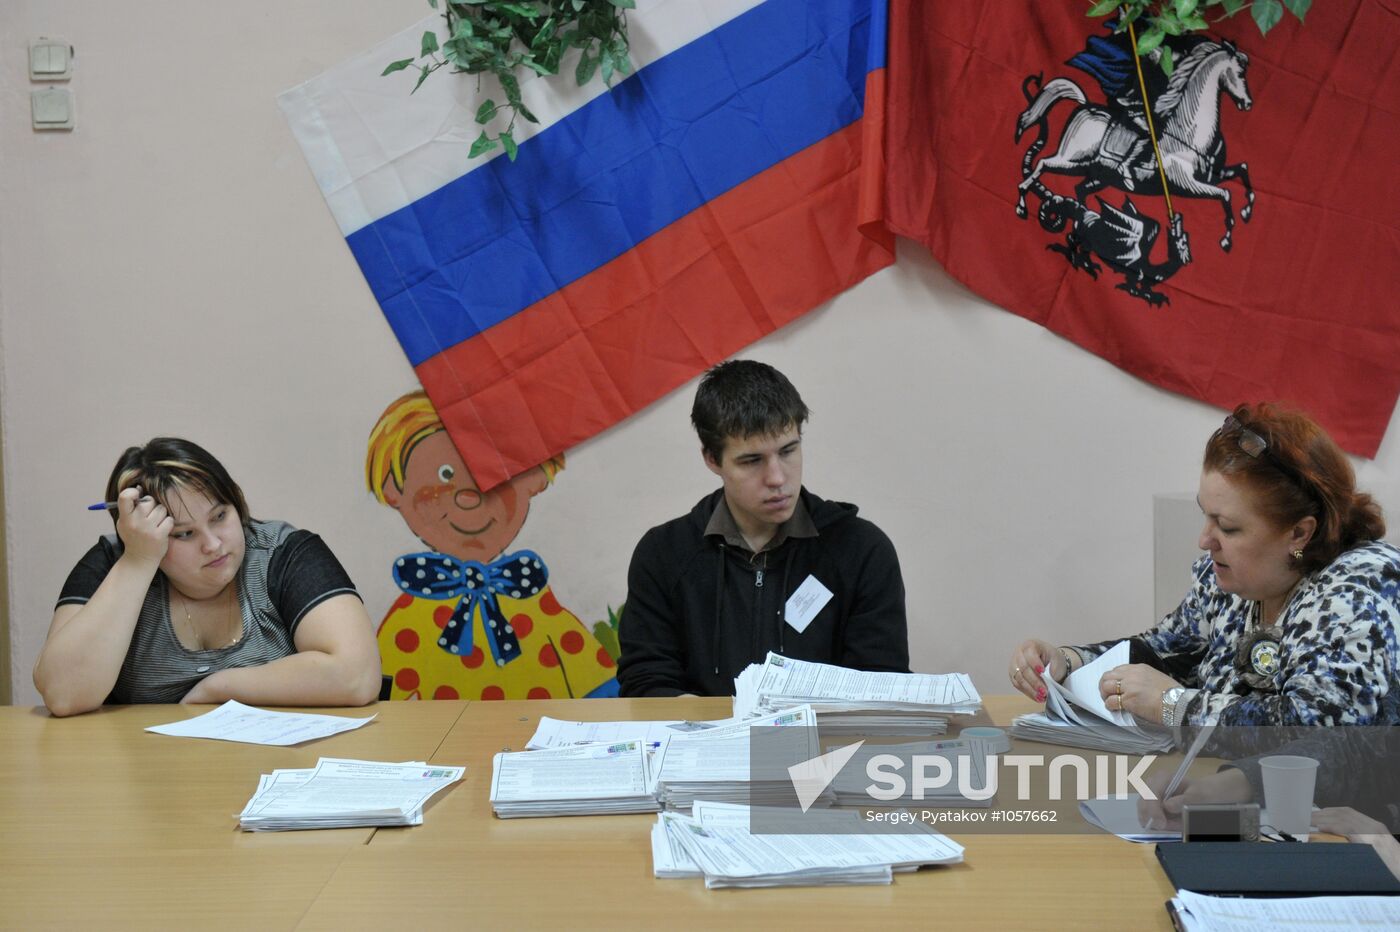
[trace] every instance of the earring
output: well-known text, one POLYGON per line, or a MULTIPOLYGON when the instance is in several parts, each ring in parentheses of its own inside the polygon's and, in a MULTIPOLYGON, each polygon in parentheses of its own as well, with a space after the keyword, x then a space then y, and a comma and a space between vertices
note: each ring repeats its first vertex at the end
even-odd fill
POLYGON ((1294 560, 1300 560, 1303 556, 1303 551, 1300 549, 1294 549, 1291 554, 1294 560))

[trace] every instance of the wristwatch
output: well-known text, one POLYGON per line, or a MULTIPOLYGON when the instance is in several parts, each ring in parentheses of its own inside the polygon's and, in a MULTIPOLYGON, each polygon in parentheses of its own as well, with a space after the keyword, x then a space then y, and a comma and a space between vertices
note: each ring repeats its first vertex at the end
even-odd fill
POLYGON ((1178 724, 1175 719, 1176 706, 1186 689, 1180 686, 1174 686, 1164 691, 1162 697, 1161 716, 1163 726, 1174 727, 1178 724))

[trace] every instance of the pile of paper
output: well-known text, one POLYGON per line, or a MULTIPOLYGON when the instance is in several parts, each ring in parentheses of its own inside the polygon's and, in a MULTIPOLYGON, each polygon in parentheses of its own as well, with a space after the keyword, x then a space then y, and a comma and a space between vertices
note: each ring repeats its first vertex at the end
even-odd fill
POLYGON ((1011 730, 1013 735, 1030 740, 1118 753, 1145 754, 1170 750, 1174 744, 1170 730, 1154 724, 1140 722, 1129 712, 1109 709, 1098 688, 1104 673, 1129 661, 1129 642, 1123 641, 1099 657, 1071 673, 1062 685, 1051 679, 1048 666, 1042 678, 1048 692, 1045 712, 1021 715, 1015 719, 1011 730))
MULTIPOLYGON (((802 706, 788 710, 688 734, 672 735, 658 748, 652 763, 653 790, 657 799, 667 808, 687 810, 698 800, 775 805, 792 802, 794 795, 793 784, 787 769, 774 766, 771 772, 755 772, 751 760, 751 728, 769 727, 781 730, 765 736, 765 741, 780 741, 783 731, 791 735, 790 743, 782 748, 772 747, 773 757, 803 762, 818 755, 816 716, 810 707, 802 706)), ((829 805, 832 797, 827 788, 816 805, 829 805)))
MULTIPOLYGON (((750 831, 752 811, 746 806, 700 802, 696 803, 692 817, 670 812, 660 814, 652 835, 654 873, 658 878, 704 877, 706 888, 799 886, 845 884, 889 884, 894 872, 914 870, 922 866, 958 863, 963 859, 963 847, 940 834, 920 828, 900 833, 870 830, 859 812, 826 812, 815 815, 829 823, 830 833, 765 834, 750 831)), ((795 817, 792 810, 783 810, 784 817, 795 817)))
POLYGON ((257 790, 240 815, 240 827, 246 831, 273 831, 330 828, 413 825, 422 823, 422 808, 428 798, 462 778, 465 768, 415 762, 393 763, 327 758, 321 758, 313 769, 275 771, 261 776, 257 790))
POLYGON ((634 739, 607 744, 576 745, 544 750, 495 754, 489 800, 499 818, 656 812, 660 807, 652 791, 648 755, 643 741, 634 739))
POLYGON ((543 715, 535 732, 525 746, 527 750, 534 750, 564 747, 583 744, 610 743, 632 740, 641 740, 647 748, 656 748, 671 735, 694 733, 733 723, 731 719, 716 721, 688 721, 682 720, 582 722, 557 720, 543 715))
POLYGON ((744 718, 808 704, 817 712, 823 734, 829 736, 840 733, 938 735, 947 731, 947 714, 975 714, 981 707, 981 698, 968 675, 959 673, 943 674, 909 674, 885 672, 863 672, 836 666, 792 659, 770 652, 763 665, 752 665, 735 679, 735 718, 744 718))
POLYGON ((836 805, 867 808, 988 807, 995 801, 996 788, 988 771, 996 762, 990 743, 983 739, 959 739, 898 744, 873 744, 863 742, 837 774, 831 785, 836 805), (882 768, 874 759, 881 755, 892 755, 894 759, 882 768), (882 776, 872 780, 871 761, 877 765, 873 772, 882 776), (916 756, 921 759, 919 768, 910 765, 916 756))

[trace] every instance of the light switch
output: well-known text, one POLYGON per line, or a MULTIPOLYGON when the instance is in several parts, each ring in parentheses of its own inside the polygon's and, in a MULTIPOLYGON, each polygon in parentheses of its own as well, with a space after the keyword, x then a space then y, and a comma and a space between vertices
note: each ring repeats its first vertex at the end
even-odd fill
POLYGON ((50 39, 41 37, 31 41, 29 47, 30 77, 32 81, 61 81, 70 79, 72 75, 73 49, 67 42, 61 39, 50 39))
POLYGON ((74 103, 71 91, 67 88, 50 88, 31 91, 31 104, 33 127, 39 130, 71 130, 74 126, 74 103))

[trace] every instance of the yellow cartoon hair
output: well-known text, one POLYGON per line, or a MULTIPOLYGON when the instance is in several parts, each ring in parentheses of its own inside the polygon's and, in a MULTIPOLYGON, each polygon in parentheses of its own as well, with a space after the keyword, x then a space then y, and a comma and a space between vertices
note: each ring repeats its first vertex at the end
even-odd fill
MULTIPOLYGON (((369 435, 365 472, 367 487, 380 503, 387 504, 383 491, 384 483, 392 477, 396 488, 402 489, 407 461, 412 450, 419 442, 445 427, 425 392, 420 389, 402 396, 387 406, 369 435)), ((565 457, 562 453, 539 464, 550 484, 565 465, 565 457)))

